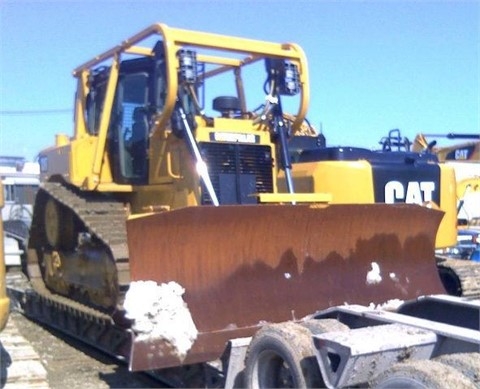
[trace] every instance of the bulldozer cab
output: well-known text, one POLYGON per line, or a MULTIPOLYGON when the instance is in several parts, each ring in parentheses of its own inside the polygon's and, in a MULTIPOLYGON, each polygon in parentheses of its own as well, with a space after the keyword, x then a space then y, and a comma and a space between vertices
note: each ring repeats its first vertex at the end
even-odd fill
MULTIPOLYGON (((119 184, 134 184, 138 185, 147 184, 148 180, 148 159, 149 139, 152 122, 153 114, 163 109, 166 90, 166 79, 165 58, 162 45, 159 41, 152 51, 152 55, 141 58, 124 60, 120 63, 117 83, 114 89, 114 99, 111 110, 105 149, 109 157, 109 161, 112 168, 113 181, 119 184)), ((88 133, 94 136, 98 136, 108 87, 108 80, 112 73, 111 67, 102 66, 95 69, 90 76, 89 85, 89 91, 86 97, 86 124, 88 133)))
POLYGON ((280 44, 170 28, 157 23, 74 70, 78 83, 76 98, 75 132, 73 138, 59 137, 56 146, 40 153, 43 180, 52 180, 55 175, 82 189, 104 192, 135 193, 132 207, 140 210, 157 206, 169 209, 202 204, 241 204, 258 202, 257 193, 276 193, 276 171, 290 168, 286 138, 303 124, 309 96, 306 58, 301 48, 294 44, 280 44), (286 108, 294 115, 283 115, 286 108), (68 171, 61 170, 61 166, 68 166, 68 171), (153 205, 153 191, 156 199, 153 205))
POLYGON ((109 130, 109 135, 107 147, 111 162, 114 181, 121 184, 146 184, 148 179, 148 156, 150 123, 152 119, 152 112, 149 107, 161 108, 161 102, 152 91, 157 84, 155 77, 156 60, 148 58, 133 62, 127 61, 121 64, 119 77, 109 130))

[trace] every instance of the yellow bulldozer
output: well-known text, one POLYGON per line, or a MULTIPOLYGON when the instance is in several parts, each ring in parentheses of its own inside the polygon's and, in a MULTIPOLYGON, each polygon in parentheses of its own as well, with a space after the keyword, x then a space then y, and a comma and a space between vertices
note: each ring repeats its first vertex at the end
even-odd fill
MULTIPOLYGON (((57 135, 55 145, 39 153, 42 184, 36 197, 28 247, 27 274, 45 310, 40 313, 53 324, 97 345, 105 341, 105 328, 127 330, 132 343, 124 347, 115 336, 107 339, 113 353, 127 357, 133 370, 146 370, 210 361, 221 356, 229 339, 251 336, 264 324, 297 319, 319 309, 347 302, 370 304, 396 298, 409 299, 421 295, 444 292, 436 268, 433 252, 436 230, 444 214, 438 211, 409 204, 364 204, 346 199, 339 204, 334 191, 295 182, 297 167, 292 168, 288 137, 311 132, 305 119, 309 101, 308 69, 305 54, 297 44, 282 44, 172 28, 156 23, 73 70, 77 81, 74 136, 57 135), (96 318, 98 332, 75 323, 90 315, 96 318), (278 174, 286 189, 280 192, 278 174), (184 327, 180 339, 173 334, 184 327)), ((351 178, 360 192, 365 176, 354 177, 340 169, 327 178, 342 190, 351 178)), ((31 307, 39 315, 40 303, 31 307)), ((415 189, 430 193, 428 186, 415 189)), ((392 184, 392 194, 401 192, 392 184)))

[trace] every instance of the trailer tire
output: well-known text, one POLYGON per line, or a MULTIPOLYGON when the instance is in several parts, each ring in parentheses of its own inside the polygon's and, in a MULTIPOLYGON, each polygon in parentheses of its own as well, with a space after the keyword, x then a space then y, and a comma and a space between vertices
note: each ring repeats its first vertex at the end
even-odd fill
POLYGON ((298 324, 290 322, 266 325, 255 334, 248 348, 245 363, 245 387, 250 388, 306 388, 321 387, 322 383, 320 372, 314 354, 313 343, 310 330, 298 324))
POLYGON ((402 388, 434 389, 455 388, 474 389, 475 387, 471 381, 459 371, 454 368, 432 360, 416 360, 396 364, 382 373, 370 383, 370 387, 377 389, 402 388))
POLYGON ((480 389, 480 353, 458 353, 454 354, 443 355, 439 357, 435 358, 435 360, 446 365, 453 367, 459 371, 469 379, 472 381, 476 388, 480 389))

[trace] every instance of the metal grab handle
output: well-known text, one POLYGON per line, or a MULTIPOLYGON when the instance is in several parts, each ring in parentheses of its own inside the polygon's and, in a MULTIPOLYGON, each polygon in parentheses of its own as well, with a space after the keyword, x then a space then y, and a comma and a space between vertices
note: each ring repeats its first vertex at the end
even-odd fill
POLYGON ((214 206, 219 206, 219 202, 212 183, 211 179, 209 175, 207 166, 203 160, 200 153, 198 146, 194 137, 183 108, 178 103, 177 108, 182 120, 189 142, 194 154, 196 160, 197 170, 200 176, 203 181, 212 201, 214 206))

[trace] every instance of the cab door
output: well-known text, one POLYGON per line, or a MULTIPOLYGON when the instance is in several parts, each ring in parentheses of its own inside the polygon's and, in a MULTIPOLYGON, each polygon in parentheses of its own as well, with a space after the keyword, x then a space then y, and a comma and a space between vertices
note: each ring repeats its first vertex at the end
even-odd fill
POLYGON ((134 69, 133 71, 121 73, 117 87, 114 108, 114 112, 112 116, 110 132, 111 139, 110 154, 113 160, 113 171, 114 181, 118 183, 141 184, 146 183, 148 176, 148 155, 150 122, 149 111, 149 93, 150 75, 147 69, 134 69))

